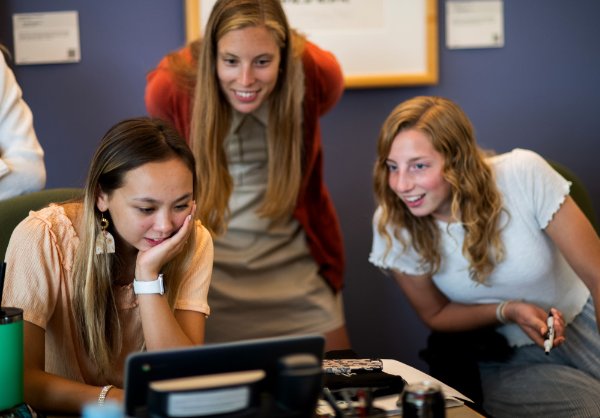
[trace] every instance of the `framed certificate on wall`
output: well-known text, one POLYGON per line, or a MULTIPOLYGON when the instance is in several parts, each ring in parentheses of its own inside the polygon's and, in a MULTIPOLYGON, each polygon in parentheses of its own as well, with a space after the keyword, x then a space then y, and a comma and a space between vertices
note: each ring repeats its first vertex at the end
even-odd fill
MULTIPOLYGON (((281 0, 291 26, 307 36, 309 40, 334 53, 342 66, 347 87, 356 88, 431 85, 438 83, 438 23, 437 0, 281 0)), ((185 0, 186 37, 188 42, 201 36, 211 10, 216 0, 185 0)))

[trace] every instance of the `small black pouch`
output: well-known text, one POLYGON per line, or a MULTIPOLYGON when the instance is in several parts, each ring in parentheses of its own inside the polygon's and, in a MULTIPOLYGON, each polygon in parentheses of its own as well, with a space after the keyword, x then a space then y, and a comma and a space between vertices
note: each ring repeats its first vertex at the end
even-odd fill
POLYGON ((383 371, 383 364, 380 359, 360 358, 351 350, 340 350, 325 353, 325 358, 323 362, 324 380, 324 385, 331 390, 334 395, 341 390, 354 390, 365 389, 369 391, 372 397, 376 397, 397 394, 401 393, 406 383, 404 379, 400 376, 389 374, 383 371))

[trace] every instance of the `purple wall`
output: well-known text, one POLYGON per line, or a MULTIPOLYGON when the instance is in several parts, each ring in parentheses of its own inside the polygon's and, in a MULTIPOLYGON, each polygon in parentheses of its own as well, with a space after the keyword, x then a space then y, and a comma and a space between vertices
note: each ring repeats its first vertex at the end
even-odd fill
MULTIPOLYGON (((596 209, 600 209, 600 182, 596 181, 600 133, 600 53, 598 49, 600 4, 597 0, 580 0, 572 4, 559 0, 505 1, 505 47, 500 49, 446 50, 444 38, 444 2, 440 0, 440 83, 433 87, 347 90, 340 104, 323 119, 327 180, 340 214, 348 256, 347 285, 345 291, 347 316, 353 342, 357 351, 364 355, 394 358, 422 368, 426 366, 417 357, 427 333, 393 282, 367 263, 371 239, 370 220, 373 208, 371 172, 377 135, 382 122, 396 104, 415 95, 442 95, 457 101, 471 117, 482 146, 501 152, 517 147, 530 148, 549 158, 558 160, 571 167, 582 179, 591 193, 596 209)), ((17 66, 16 74, 34 114, 36 129, 46 152, 48 187, 79 186, 83 181, 88 163, 97 142, 110 125, 123 118, 144 114, 143 95, 145 73, 166 53, 184 43, 182 0, 110 0, 87 2, 71 0, 5 0, 0 3, 0 40, 12 49, 12 13, 60 10, 79 10, 82 60, 79 64, 17 66)))

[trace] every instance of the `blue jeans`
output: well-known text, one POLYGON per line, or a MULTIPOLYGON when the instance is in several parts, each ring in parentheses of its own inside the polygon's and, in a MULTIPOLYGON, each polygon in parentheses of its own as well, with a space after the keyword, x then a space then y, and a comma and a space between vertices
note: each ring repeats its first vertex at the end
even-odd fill
POLYGON ((512 357, 507 362, 479 362, 481 376, 485 410, 495 418, 510 417, 541 417, 546 418, 569 417, 600 417, 600 334, 597 326, 593 302, 590 297, 583 310, 565 330, 566 342, 560 346, 552 349, 548 356, 540 346, 530 345, 516 348, 512 357))

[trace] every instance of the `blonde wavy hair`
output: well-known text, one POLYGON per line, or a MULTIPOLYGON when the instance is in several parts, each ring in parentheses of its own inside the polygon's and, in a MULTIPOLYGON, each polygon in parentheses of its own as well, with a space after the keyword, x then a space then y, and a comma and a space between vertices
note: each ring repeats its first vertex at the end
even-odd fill
MULTIPOLYGON (((118 243, 114 254, 95 254, 96 239, 101 232, 100 221, 101 215, 96 205, 100 191, 110 194, 123 186, 124 176, 130 171, 148 163, 168 160, 174 158, 181 160, 190 170, 193 175, 194 201, 198 195, 195 172, 195 161, 190 149, 176 131, 161 120, 146 118, 134 118, 122 121, 111 128, 102 139, 96 151, 89 169, 82 201, 81 231, 79 244, 73 268, 74 286, 73 300, 75 320, 78 327, 78 335, 90 358, 94 359, 102 377, 116 366, 113 362, 122 348, 122 336, 113 289, 113 281, 125 269, 120 254, 118 243)), ((163 267, 162 271, 168 281, 165 293, 172 310, 179 291, 183 274, 189 267, 195 247, 195 227, 183 251, 163 267)), ((114 236, 110 215, 107 211, 104 215, 110 222, 109 230, 114 236)))
POLYGON ((377 157, 374 169, 374 189, 376 202, 382 209, 376 230, 387 240, 388 252, 391 248, 392 240, 386 227, 391 226, 394 234, 404 247, 412 245, 421 257, 423 263, 433 275, 439 270, 441 262, 440 247, 440 232, 433 216, 415 217, 388 185, 389 171, 386 163, 393 141, 401 131, 412 129, 422 132, 430 139, 434 149, 444 157, 443 175, 451 188, 451 211, 454 218, 461 220, 465 233, 462 252, 469 262, 471 279, 483 285, 497 263, 504 259, 504 247, 500 234, 501 230, 500 219, 503 210, 501 196, 496 186, 492 171, 485 161, 486 154, 477 146, 472 125, 460 107, 448 99, 437 97, 419 96, 406 101, 397 106, 386 119, 380 131, 377 147, 377 157), (402 229, 408 232, 411 242, 407 242, 401 235, 402 229))
MULTIPOLYGON (((233 187, 224 146, 231 120, 232 110, 220 86, 217 74, 217 45, 219 40, 230 31, 253 27, 265 27, 270 31, 281 50, 281 59, 277 83, 269 98, 269 125, 267 129, 268 157, 268 179, 266 195, 259 211, 259 215, 276 219, 281 219, 291 214, 296 205, 302 177, 303 114, 302 109, 304 94, 304 74, 302 60, 305 38, 290 29, 280 0, 217 0, 208 19, 203 39, 192 48, 197 48, 198 60, 198 70, 195 82, 190 140, 197 163, 201 199, 198 203, 198 216, 213 234, 224 232, 229 214, 228 203, 233 187)), ((184 85, 190 85, 190 77, 184 74, 180 79, 184 85)))

